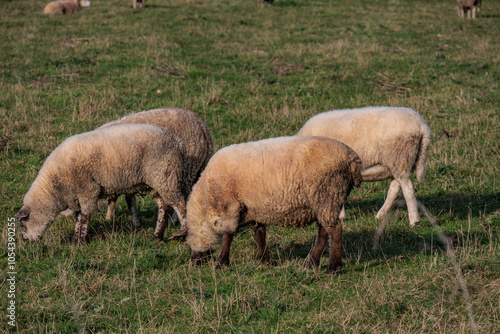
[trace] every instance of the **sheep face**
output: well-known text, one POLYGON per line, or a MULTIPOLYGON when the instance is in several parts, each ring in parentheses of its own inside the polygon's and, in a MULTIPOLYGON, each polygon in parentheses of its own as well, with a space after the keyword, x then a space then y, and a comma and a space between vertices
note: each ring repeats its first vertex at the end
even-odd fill
POLYGON ((189 247, 191 251, 191 259, 197 264, 203 261, 212 255, 213 251, 217 250, 220 246, 222 242, 222 236, 208 228, 208 224, 201 223, 197 224, 191 224, 189 229, 185 228, 173 235, 170 239, 186 236, 186 243, 189 247))
POLYGON ((29 206, 24 206, 14 217, 19 221, 22 238, 26 241, 38 241, 43 235, 51 223, 51 219, 44 213, 39 210, 31 210, 29 206))

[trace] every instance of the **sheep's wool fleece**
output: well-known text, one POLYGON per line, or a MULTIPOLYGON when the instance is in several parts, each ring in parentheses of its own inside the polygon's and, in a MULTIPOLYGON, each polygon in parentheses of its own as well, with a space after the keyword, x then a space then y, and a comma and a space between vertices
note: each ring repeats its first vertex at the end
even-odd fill
POLYGON ((73 1, 53 1, 46 5, 44 12, 45 15, 60 14, 64 14, 78 12, 81 8, 78 3, 76 3, 73 1))
POLYGON ((101 128, 122 124, 151 124, 165 129, 182 139, 186 148, 186 155, 184 161, 186 173, 186 186, 190 190, 207 164, 214 152, 212 139, 208 128, 201 118, 194 113, 190 111, 178 108, 169 108, 167 109, 157 109, 131 114, 124 117, 118 120, 104 124, 101 128))
POLYGON ((150 125, 121 125, 112 128, 96 130, 67 138, 49 155, 24 199, 24 204, 39 210, 58 210, 55 214, 69 207, 74 211, 80 211, 82 205, 89 203, 95 204, 98 197, 103 197, 151 190, 152 184, 162 196, 171 195, 177 198, 178 181, 182 176, 182 161, 185 150, 182 141, 164 129, 150 125))
POLYGON ((336 139, 352 148, 361 157, 364 169, 377 165, 391 166, 405 174, 412 172, 408 166, 413 166, 418 152, 414 149, 419 147, 419 143, 423 136, 431 137, 431 132, 427 124, 420 114, 409 108, 389 107, 368 107, 357 109, 335 110, 321 113, 308 120, 299 132, 301 136, 323 136, 336 139), (402 157, 401 152, 407 152, 412 156, 402 157))
POLYGON ((237 227, 252 222, 256 222, 278 226, 303 226, 311 223, 318 217, 327 225, 335 225, 341 208, 353 185, 358 185, 361 179, 359 158, 353 150, 343 144, 331 139, 319 137, 283 137, 229 146, 218 151, 212 158, 207 167, 194 187, 187 206, 188 245, 196 250, 211 248, 219 241, 214 236, 230 231, 235 231, 237 227), (208 246, 190 244, 190 235, 204 235, 208 246))

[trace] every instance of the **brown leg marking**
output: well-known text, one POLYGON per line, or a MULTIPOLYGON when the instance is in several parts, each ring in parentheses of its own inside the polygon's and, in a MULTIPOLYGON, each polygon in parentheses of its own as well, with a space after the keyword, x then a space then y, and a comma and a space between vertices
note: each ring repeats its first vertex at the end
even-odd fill
POLYGON ((108 208, 106 216, 106 220, 113 220, 114 216, 115 209, 116 205, 117 197, 113 197, 108 199, 108 208))
POLYGON ((328 271, 333 274, 338 274, 342 266, 342 254, 341 256, 342 248, 342 226, 339 221, 335 227, 329 227, 326 229, 329 236, 329 257, 330 263, 328 271))
POLYGON ((234 235, 234 233, 229 233, 225 232, 223 236, 223 245, 222 250, 220 256, 218 260, 217 268, 220 269, 229 266, 229 256, 231 243, 233 239, 234 235))
POLYGON ((323 226, 319 226, 318 235, 316 239, 315 243, 306 260, 306 267, 311 268, 311 269, 315 267, 319 266, 321 256, 325 248, 328 241, 328 234, 326 230, 323 226))
POLYGON ((265 262, 266 263, 270 261, 270 259, 268 251, 266 245, 266 226, 262 224, 258 223, 254 226, 255 239, 258 249, 258 258, 261 262, 265 262))

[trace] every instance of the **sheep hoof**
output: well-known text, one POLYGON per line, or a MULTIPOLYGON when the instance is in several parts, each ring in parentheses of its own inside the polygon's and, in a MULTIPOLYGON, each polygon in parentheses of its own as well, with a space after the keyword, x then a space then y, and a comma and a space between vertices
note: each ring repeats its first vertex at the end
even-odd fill
POLYGON ((328 272, 332 274, 332 275, 336 275, 340 274, 341 269, 343 265, 341 264, 335 264, 337 265, 330 266, 328 270, 328 272))
POLYGON ((159 241, 163 241, 164 237, 163 235, 158 234, 154 234, 154 239, 159 241))
POLYGON ((225 261, 217 263, 216 268, 216 269, 221 270, 226 268, 229 267, 229 261, 225 261))
POLYGON ((73 241, 79 245, 80 246, 82 246, 90 242, 88 236, 81 237, 75 236, 74 235, 73 241))
POLYGON ((318 267, 319 265, 319 261, 316 261, 308 257, 305 262, 305 267, 309 269, 314 269, 318 267))

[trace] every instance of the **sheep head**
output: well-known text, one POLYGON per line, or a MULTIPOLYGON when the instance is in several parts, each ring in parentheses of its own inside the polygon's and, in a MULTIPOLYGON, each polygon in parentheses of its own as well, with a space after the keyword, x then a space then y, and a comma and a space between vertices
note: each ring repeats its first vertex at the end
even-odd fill
POLYGON ((22 238, 26 241, 38 241, 42 236, 51 223, 51 219, 47 219, 46 214, 37 210, 33 210, 28 206, 23 206, 19 212, 13 216, 19 221, 22 238))

